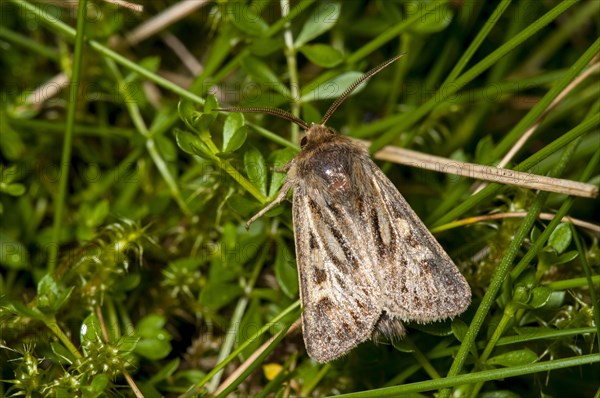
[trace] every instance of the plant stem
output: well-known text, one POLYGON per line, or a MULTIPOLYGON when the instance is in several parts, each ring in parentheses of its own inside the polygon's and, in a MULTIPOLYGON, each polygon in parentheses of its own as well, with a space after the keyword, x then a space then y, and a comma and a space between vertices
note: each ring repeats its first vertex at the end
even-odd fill
POLYGON ((442 377, 440 375, 427 358, 408 336, 403 339, 413 349, 412 353, 416 360, 426 373, 433 379, 438 379, 442 377))
MULTIPOLYGON (((298 74, 297 67, 296 50, 291 29, 291 24, 288 20, 285 24, 284 35, 284 40, 286 48, 285 51, 288 69, 290 84, 290 94, 293 101, 291 105, 291 111, 294 116, 299 117, 300 115, 300 95, 298 74)), ((299 126, 293 122, 291 125, 291 130, 290 141, 294 143, 299 142, 299 126)), ((287 17, 290 7, 289 0, 280 0, 281 12, 284 19, 287 17)))
POLYGON ((455 80, 459 75, 472 57, 488 35, 510 4, 512 0, 502 0, 493 13, 473 40, 463 54, 460 59, 456 62, 455 66, 449 74, 442 86, 449 84, 455 80))
POLYGON ((537 363, 497 369, 465 374, 438 379, 412 383, 399 386, 376 389, 362 392, 338 395, 336 397, 347 398, 388 397, 393 398, 401 396, 405 394, 434 390, 467 384, 471 383, 505 379, 506 378, 555 370, 592 364, 600 362, 600 354, 588 354, 575 356, 563 359, 546 361, 537 363))
POLYGON ((53 316, 44 320, 45 325, 52 331, 69 351, 72 355, 79 359, 83 357, 81 354, 73 344, 68 337, 62 330, 58 324, 56 318, 53 316))
POLYGON ((85 34, 85 28, 87 8, 87 0, 81 0, 78 5, 77 32, 75 46, 73 56, 73 69, 70 81, 69 99, 66 125, 61 160, 59 188, 58 194, 55 200, 55 210, 52 234, 52 244, 49 249, 48 266, 48 272, 53 273, 56 268, 58 257, 63 217, 67 199, 67 189, 71 160, 72 143, 74 132, 76 112, 77 111, 79 83, 80 82, 83 56, 83 46, 85 34))

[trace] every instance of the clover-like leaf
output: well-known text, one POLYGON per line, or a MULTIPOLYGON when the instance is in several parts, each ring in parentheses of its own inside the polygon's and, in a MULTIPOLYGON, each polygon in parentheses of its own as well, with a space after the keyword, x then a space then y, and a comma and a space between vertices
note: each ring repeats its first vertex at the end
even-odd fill
POLYGON ((559 254, 564 252, 571 242, 572 238, 572 231, 570 225, 566 223, 560 223, 554 230, 550 236, 548 240, 548 246, 552 248, 559 254))
POLYGON ((277 246, 277 250, 275 260, 275 273, 278 283, 282 290, 288 297, 293 298, 298 294, 298 273, 295 264, 296 264, 295 259, 292 253, 284 242, 280 241, 277 246))
POLYGON ((213 159, 213 155, 210 149, 197 135, 192 133, 188 131, 182 130, 175 128, 174 132, 177 144, 181 150, 189 154, 196 155, 206 159, 213 159))
MULTIPOLYGON (((301 96, 301 101, 313 101, 337 98, 359 78, 364 74, 362 73, 354 71, 350 71, 342 74, 316 87, 309 88, 309 91, 301 96)), ((351 94, 353 95, 364 89, 364 82, 351 94)))
POLYGON ((267 187, 267 167, 263 154, 256 148, 251 146, 244 154, 244 165, 248 179, 256 186, 263 195, 267 195, 266 189, 267 187))
POLYGON ((47 314, 54 314, 63 306, 73 290, 73 287, 67 289, 56 282, 52 276, 47 274, 42 278, 38 284, 38 294, 36 300, 38 309, 47 314))
POLYGON ((304 45, 298 50, 303 54, 313 63, 320 66, 327 68, 331 68, 341 63, 343 59, 343 54, 338 50, 328 45, 322 44, 316 44, 312 45, 304 45))
POLYGON ((528 349, 523 349, 521 350, 516 350, 504 353, 493 357, 488 359, 487 364, 494 365, 499 365, 508 367, 529 364, 536 362, 538 359, 538 355, 534 352, 528 349))
POLYGON ((233 152, 240 148, 243 145, 247 138, 247 126, 244 125, 237 129, 229 139, 223 151, 228 154, 233 152))
POLYGON ((337 2, 327 1, 322 1, 307 19, 300 33, 297 37, 294 45, 297 49, 315 38, 329 30, 334 26, 339 18, 341 8, 341 4, 337 2))

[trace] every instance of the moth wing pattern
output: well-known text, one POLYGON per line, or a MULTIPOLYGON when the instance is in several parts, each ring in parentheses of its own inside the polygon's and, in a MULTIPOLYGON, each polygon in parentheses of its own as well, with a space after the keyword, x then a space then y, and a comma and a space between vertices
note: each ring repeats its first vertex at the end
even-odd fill
POLYGON ((373 236, 380 241, 375 244, 378 248, 377 254, 380 264, 383 298, 383 309, 393 317, 397 317, 405 321, 413 321, 424 323, 452 317, 461 313, 469 306, 471 296, 470 287, 456 266, 386 175, 367 157, 363 162, 370 177, 371 189, 367 188, 365 196, 374 195, 368 201, 378 207, 371 210, 370 232, 367 236, 373 236))
POLYGON ((296 251, 300 285, 300 293, 303 309, 302 320, 305 345, 310 357, 320 362, 328 362, 345 354, 358 344, 370 338, 374 327, 381 315, 383 299, 378 276, 374 269, 376 265, 373 260, 363 248, 355 243, 360 237, 354 225, 348 224, 348 214, 338 214, 348 210, 339 204, 326 202, 322 194, 305 181, 300 180, 296 182, 293 203, 293 211, 296 251))

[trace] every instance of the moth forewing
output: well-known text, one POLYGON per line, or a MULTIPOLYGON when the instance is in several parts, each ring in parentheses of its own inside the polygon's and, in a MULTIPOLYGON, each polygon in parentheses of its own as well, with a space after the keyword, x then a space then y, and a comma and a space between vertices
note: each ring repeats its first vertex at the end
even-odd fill
POLYGON ((307 130, 298 155, 288 163, 286 180, 276 199, 248 221, 247 226, 286 198, 288 191, 293 190, 293 220, 301 299, 303 310, 302 319, 304 339, 308 354, 317 361, 327 362, 345 355, 355 346, 368 339, 398 338, 405 334, 404 321, 430 322, 458 315, 466 309, 470 301, 470 289, 466 281, 452 261, 391 182, 370 158, 367 151, 347 138, 336 134, 324 125, 338 106, 363 82, 400 57, 395 57, 370 71, 351 85, 330 107, 319 125, 310 125, 283 110, 246 109, 230 109, 251 112, 264 111, 291 121, 307 130))
POLYGON ((356 247, 350 247, 357 236, 345 236, 338 232, 339 225, 332 214, 315 195, 305 181, 299 181, 294 194, 293 215, 301 300, 303 309, 302 320, 305 344, 310 357, 321 362, 327 362, 345 354, 355 346, 371 337, 373 326, 381 314, 382 296, 376 274, 372 273, 373 264, 367 264, 370 259, 356 247))
POLYGON ((365 163, 368 167, 374 194, 373 203, 377 203, 380 208, 377 221, 379 226, 372 225, 371 233, 375 234, 376 227, 381 231, 389 231, 390 236, 389 241, 379 253, 383 266, 382 290, 384 291, 384 309, 392 316, 406 321, 429 322, 449 318, 464 312, 470 303, 471 294, 469 285, 456 266, 388 178, 369 158, 365 163))

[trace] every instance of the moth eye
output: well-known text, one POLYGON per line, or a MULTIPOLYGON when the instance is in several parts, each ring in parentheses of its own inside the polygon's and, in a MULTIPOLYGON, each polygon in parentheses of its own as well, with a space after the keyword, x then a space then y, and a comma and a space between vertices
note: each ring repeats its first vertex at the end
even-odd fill
POLYGON ((300 144, 301 148, 305 147, 308 142, 308 140, 306 136, 304 136, 301 140, 300 144))

